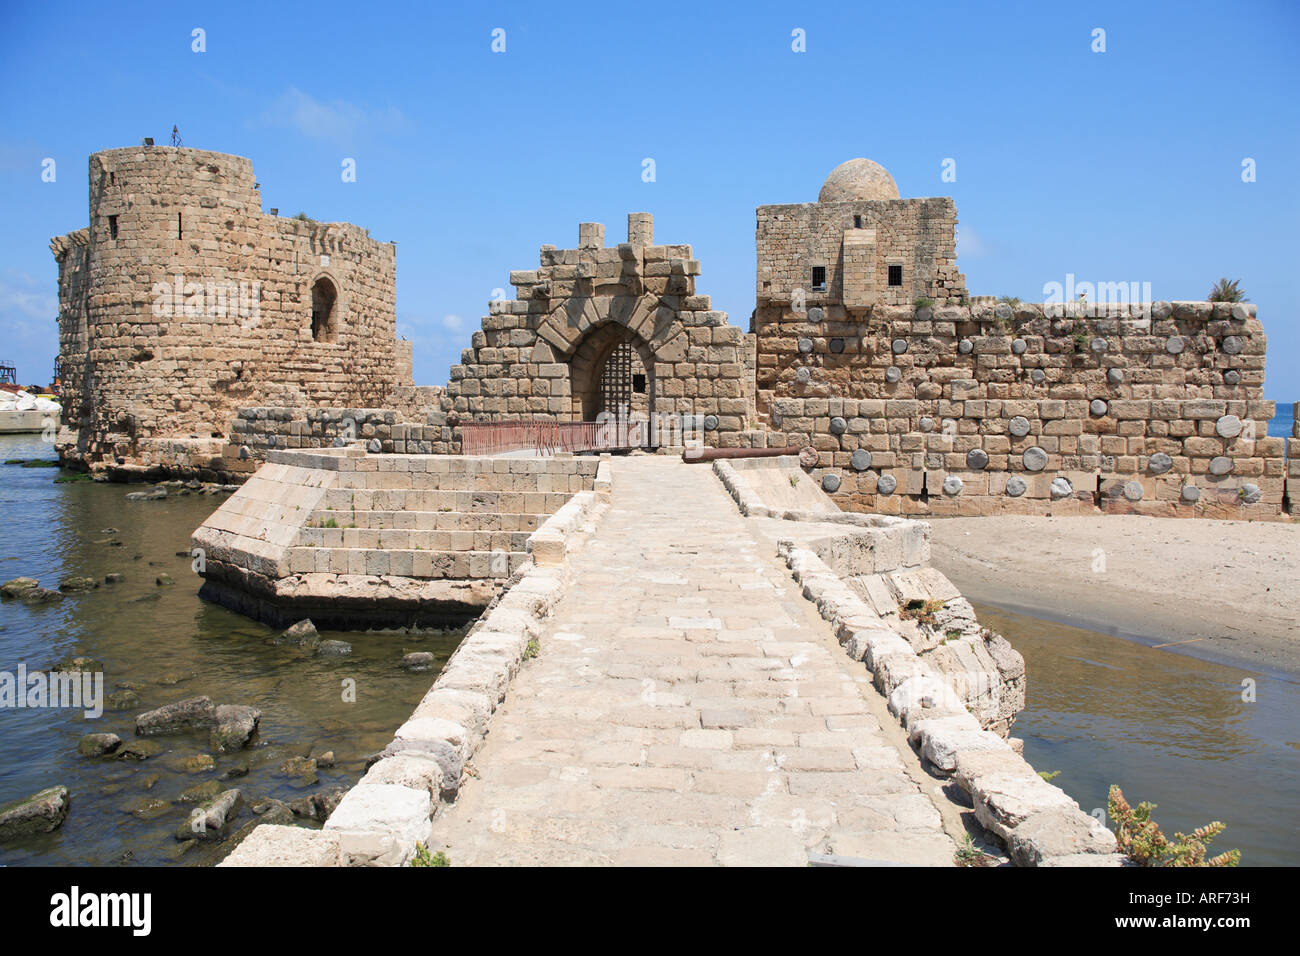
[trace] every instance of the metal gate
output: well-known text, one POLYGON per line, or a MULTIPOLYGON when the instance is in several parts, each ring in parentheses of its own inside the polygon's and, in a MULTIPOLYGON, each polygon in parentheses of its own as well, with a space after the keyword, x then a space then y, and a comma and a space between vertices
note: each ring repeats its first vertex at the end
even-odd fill
POLYGON ((625 342, 615 347, 603 366, 598 392, 601 406, 597 409, 597 414, 606 413, 619 418, 626 418, 630 415, 632 400, 632 385, 633 349, 631 343, 625 342))

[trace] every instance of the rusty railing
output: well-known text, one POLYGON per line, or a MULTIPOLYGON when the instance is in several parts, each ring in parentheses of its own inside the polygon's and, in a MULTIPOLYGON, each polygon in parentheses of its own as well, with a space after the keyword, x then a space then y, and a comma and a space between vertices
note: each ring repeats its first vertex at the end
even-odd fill
POLYGON ((534 451, 540 455, 552 455, 558 452, 582 452, 619 450, 644 447, 647 435, 647 422, 619 420, 606 422, 509 421, 497 422, 462 422, 459 426, 461 437, 461 455, 487 456, 516 451, 534 451))

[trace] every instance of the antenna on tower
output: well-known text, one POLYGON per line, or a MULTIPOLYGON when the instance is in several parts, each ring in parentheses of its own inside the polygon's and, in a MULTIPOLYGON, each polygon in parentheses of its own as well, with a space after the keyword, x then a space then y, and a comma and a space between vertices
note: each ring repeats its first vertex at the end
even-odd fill
POLYGON ((170 145, 173 147, 180 147, 184 145, 181 139, 177 125, 174 125, 172 132, 170 145))

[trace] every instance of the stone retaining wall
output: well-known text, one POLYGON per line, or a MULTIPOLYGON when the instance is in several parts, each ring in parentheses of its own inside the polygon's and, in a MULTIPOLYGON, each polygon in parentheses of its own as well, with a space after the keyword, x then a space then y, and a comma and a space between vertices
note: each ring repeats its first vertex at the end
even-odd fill
POLYGON ((361 781, 344 796, 321 830, 266 824, 258 826, 219 866, 402 866, 412 860, 418 844, 428 844, 435 815, 456 799, 467 764, 489 733, 492 716, 506 697, 511 680, 534 652, 529 647, 567 586, 566 555, 583 544, 608 507, 609 473, 606 465, 599 490, 579 492, 534 534, 533 560, 519 570, 513 583, 471 630, 409 719, 398 729, 391 743, 373 759, 361 781))
POLYGON ((445 626, 472 618, 529 559, 531 537, 578 493, 596 487, 599 463, 596 458, 486 458, 420 455, 372 455, 361 441, 344 448, 268 452, 268 461, 194 533, 192 544, 202 556, 203 596, 277 626, 310 617, 321 626, 445 626))

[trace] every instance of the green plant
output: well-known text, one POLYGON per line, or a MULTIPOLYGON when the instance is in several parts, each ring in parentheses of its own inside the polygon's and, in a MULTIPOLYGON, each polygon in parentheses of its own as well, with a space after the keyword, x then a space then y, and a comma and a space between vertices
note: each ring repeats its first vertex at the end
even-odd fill
POLYGON ((936 301, 932 298, 923 296, 916 299, 913 301, 914 308, 918 310, 932 308, 936 301))
POLYGON ((932 600, 926 601, 914 600, 909 602, 898 612, 901 620, 913 620, 920 624, 933 627, 936 623, 934 614, 945 606, 945 602, 941 600, 932 600))
POLYGON ((1221 277, 1212 287, 1207 300, 1213 302, 1237 303, 1250 301, 1240 286, 1240 280, 1230 280, 1221 277))
POLYGON ((983 866, 991 862, 989 857, 983 851, 976 847, 970 834, 966 833, 964 844, 956 852, 954 856, 954 862, 957 866, 966 867, 983 866))
POLYGON ((1038 775, 1046 782, 1050 782, 1060 775, 1061 771, 1057 770, 1058 771, 1038 771, 1038 775))
POLYGON ((1226 829, 1226 825, 1217 821, 1196 829, 1189 835, 1176 832, 1172 841, 1162 833, 1158 824, 1149 817, 1157 805, 1144 801, 1135 808, 1128 803, 1118 785, 1111 785, 1108 798, 1108 812, 1116 824, 1116 837, 1119 850, 1140 866, 1195 867, 1235 867, 1240 861, 1240 851, 1235 849, 1206 860, 1207 844, 1226 829))
POLYGON ((1088 335, 1084 332, 1078 332, 1073 335, 1074 351, 1078 353, 1086 352, 1088 346, 1088 335))
POLYGON ((431 854, 426 846, 422 843, 417 842, 415 854, 409 865, 413 867, 447 867, 451 864, 443 851, 431 854))
POLYGON ((802 476, 797 474, 790 474, 788 477, 789 482, 792 487, 796 487, 801 479, 802 476))
POLYGON ((523 656, 524 661, 530 660, 538 656, 540 652, 540 646, 537 638, 531 638, 527 644, 523 656))

